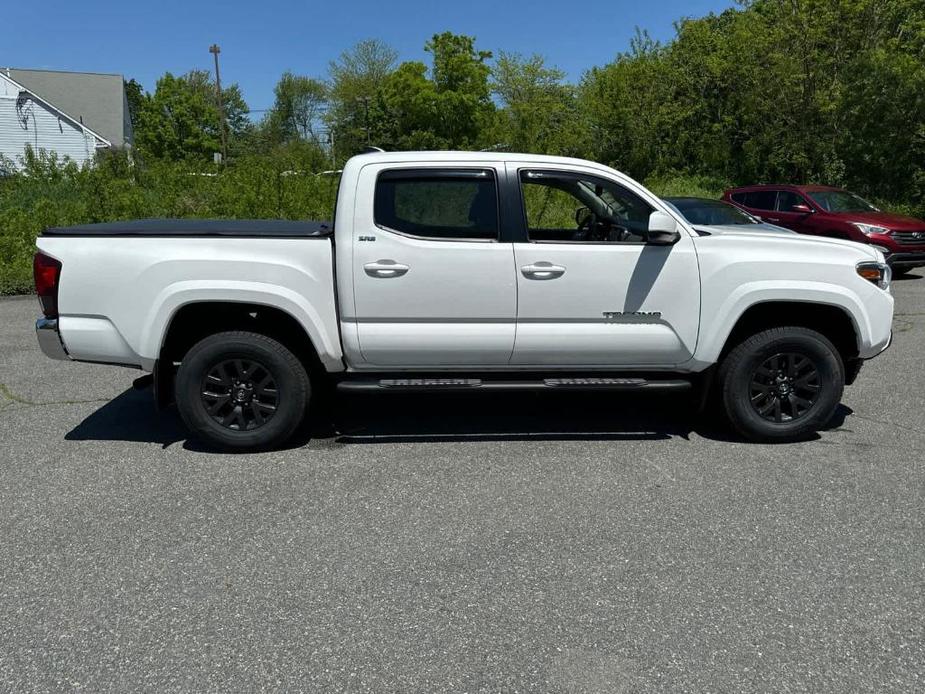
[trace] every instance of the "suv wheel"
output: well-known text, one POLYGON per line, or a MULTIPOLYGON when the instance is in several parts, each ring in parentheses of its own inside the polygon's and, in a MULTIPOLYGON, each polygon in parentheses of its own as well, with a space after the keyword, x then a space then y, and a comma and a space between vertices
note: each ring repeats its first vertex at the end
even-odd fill
POLYGON ((304 367, 295 355, 279 342, 261 334, 245 332, 226 332, 209 336, 192 347, 181 362, 176 378, 176 401, 182 419, 193 434, 218 448, 229 450, 262 450, 282 445, 293 435, 305 416, 311 393, 309 378, 304 367))
POLYGON ((724 408, 732 426, 749 440, 779 442, 800 440, 824 426, 830 421, 842 397, 845 380, 845 372, 841 357, 830 341, 820 333, 801 327, 780 327, 757 333, 734 348, 720 366, 719 380, 724 408))

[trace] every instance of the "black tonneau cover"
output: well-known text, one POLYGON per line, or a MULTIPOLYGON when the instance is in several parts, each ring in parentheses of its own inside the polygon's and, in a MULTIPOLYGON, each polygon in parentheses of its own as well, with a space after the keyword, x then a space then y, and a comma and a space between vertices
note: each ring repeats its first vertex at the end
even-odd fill
POLYGON ((204 236, 289 238, 293 237, 324 238, 333 234, 333 226, 330 222, 312 221, 197 219, 142 219, 136 220, 47 228, 43 236, 108 237, 199 237, 204 236))

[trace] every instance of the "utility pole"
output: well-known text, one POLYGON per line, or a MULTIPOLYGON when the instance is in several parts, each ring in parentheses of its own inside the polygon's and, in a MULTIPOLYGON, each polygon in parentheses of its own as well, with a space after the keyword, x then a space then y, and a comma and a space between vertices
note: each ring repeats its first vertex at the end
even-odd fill
POLYGON ((227 141, 222 92, 221 87, 219 69, 219 58, 220 48, 217 43, 209 47, 209 52, 214 55, 217 101, 219 114, 222 149, 222 163, 224 164, 227 159, 227 141))

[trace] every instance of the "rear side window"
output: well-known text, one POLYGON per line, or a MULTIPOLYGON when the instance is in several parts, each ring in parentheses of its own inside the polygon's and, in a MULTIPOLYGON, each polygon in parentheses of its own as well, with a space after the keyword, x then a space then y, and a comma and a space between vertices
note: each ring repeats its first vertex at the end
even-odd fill
POLYGON ((418 237, 447 240, 460 239, 493 240, 498 239, 498 196, 494 173, 490 170, 394 170, 381 173, 377 180, 374 205, 374 215, 376 226, 418 237))
POLYGON ((735 193, 731 196, 735 202, 745 207, 762 210, 773 210, 775 206, 776 191, 760 190, 762 191, 754 191, 735 193))

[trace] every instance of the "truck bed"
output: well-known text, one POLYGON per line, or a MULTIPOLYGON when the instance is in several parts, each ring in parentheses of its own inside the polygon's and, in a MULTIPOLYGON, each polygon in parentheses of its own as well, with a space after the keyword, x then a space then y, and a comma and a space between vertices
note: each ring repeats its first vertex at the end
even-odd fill
POLYGON ((79 226, 48 230, 37 242, 39 250, 62 263, 58 303, 58 327, 65 348, 72 359, 134 366, 151 371, 158 356, 171 320, 185 305, 218 301, 275 307, 301 322, 327 369, 343 370, 334 294, 333 238, 316 223, 260 221, 146 220, 137 222, 79 226))
POLYGON ((333 234, 333 224, 325 221, 247 220, 239 219, 142 219, 136 220, 47 228, 42 235, 52 237, 206 237, 313 238, 327 238, 333 234))

